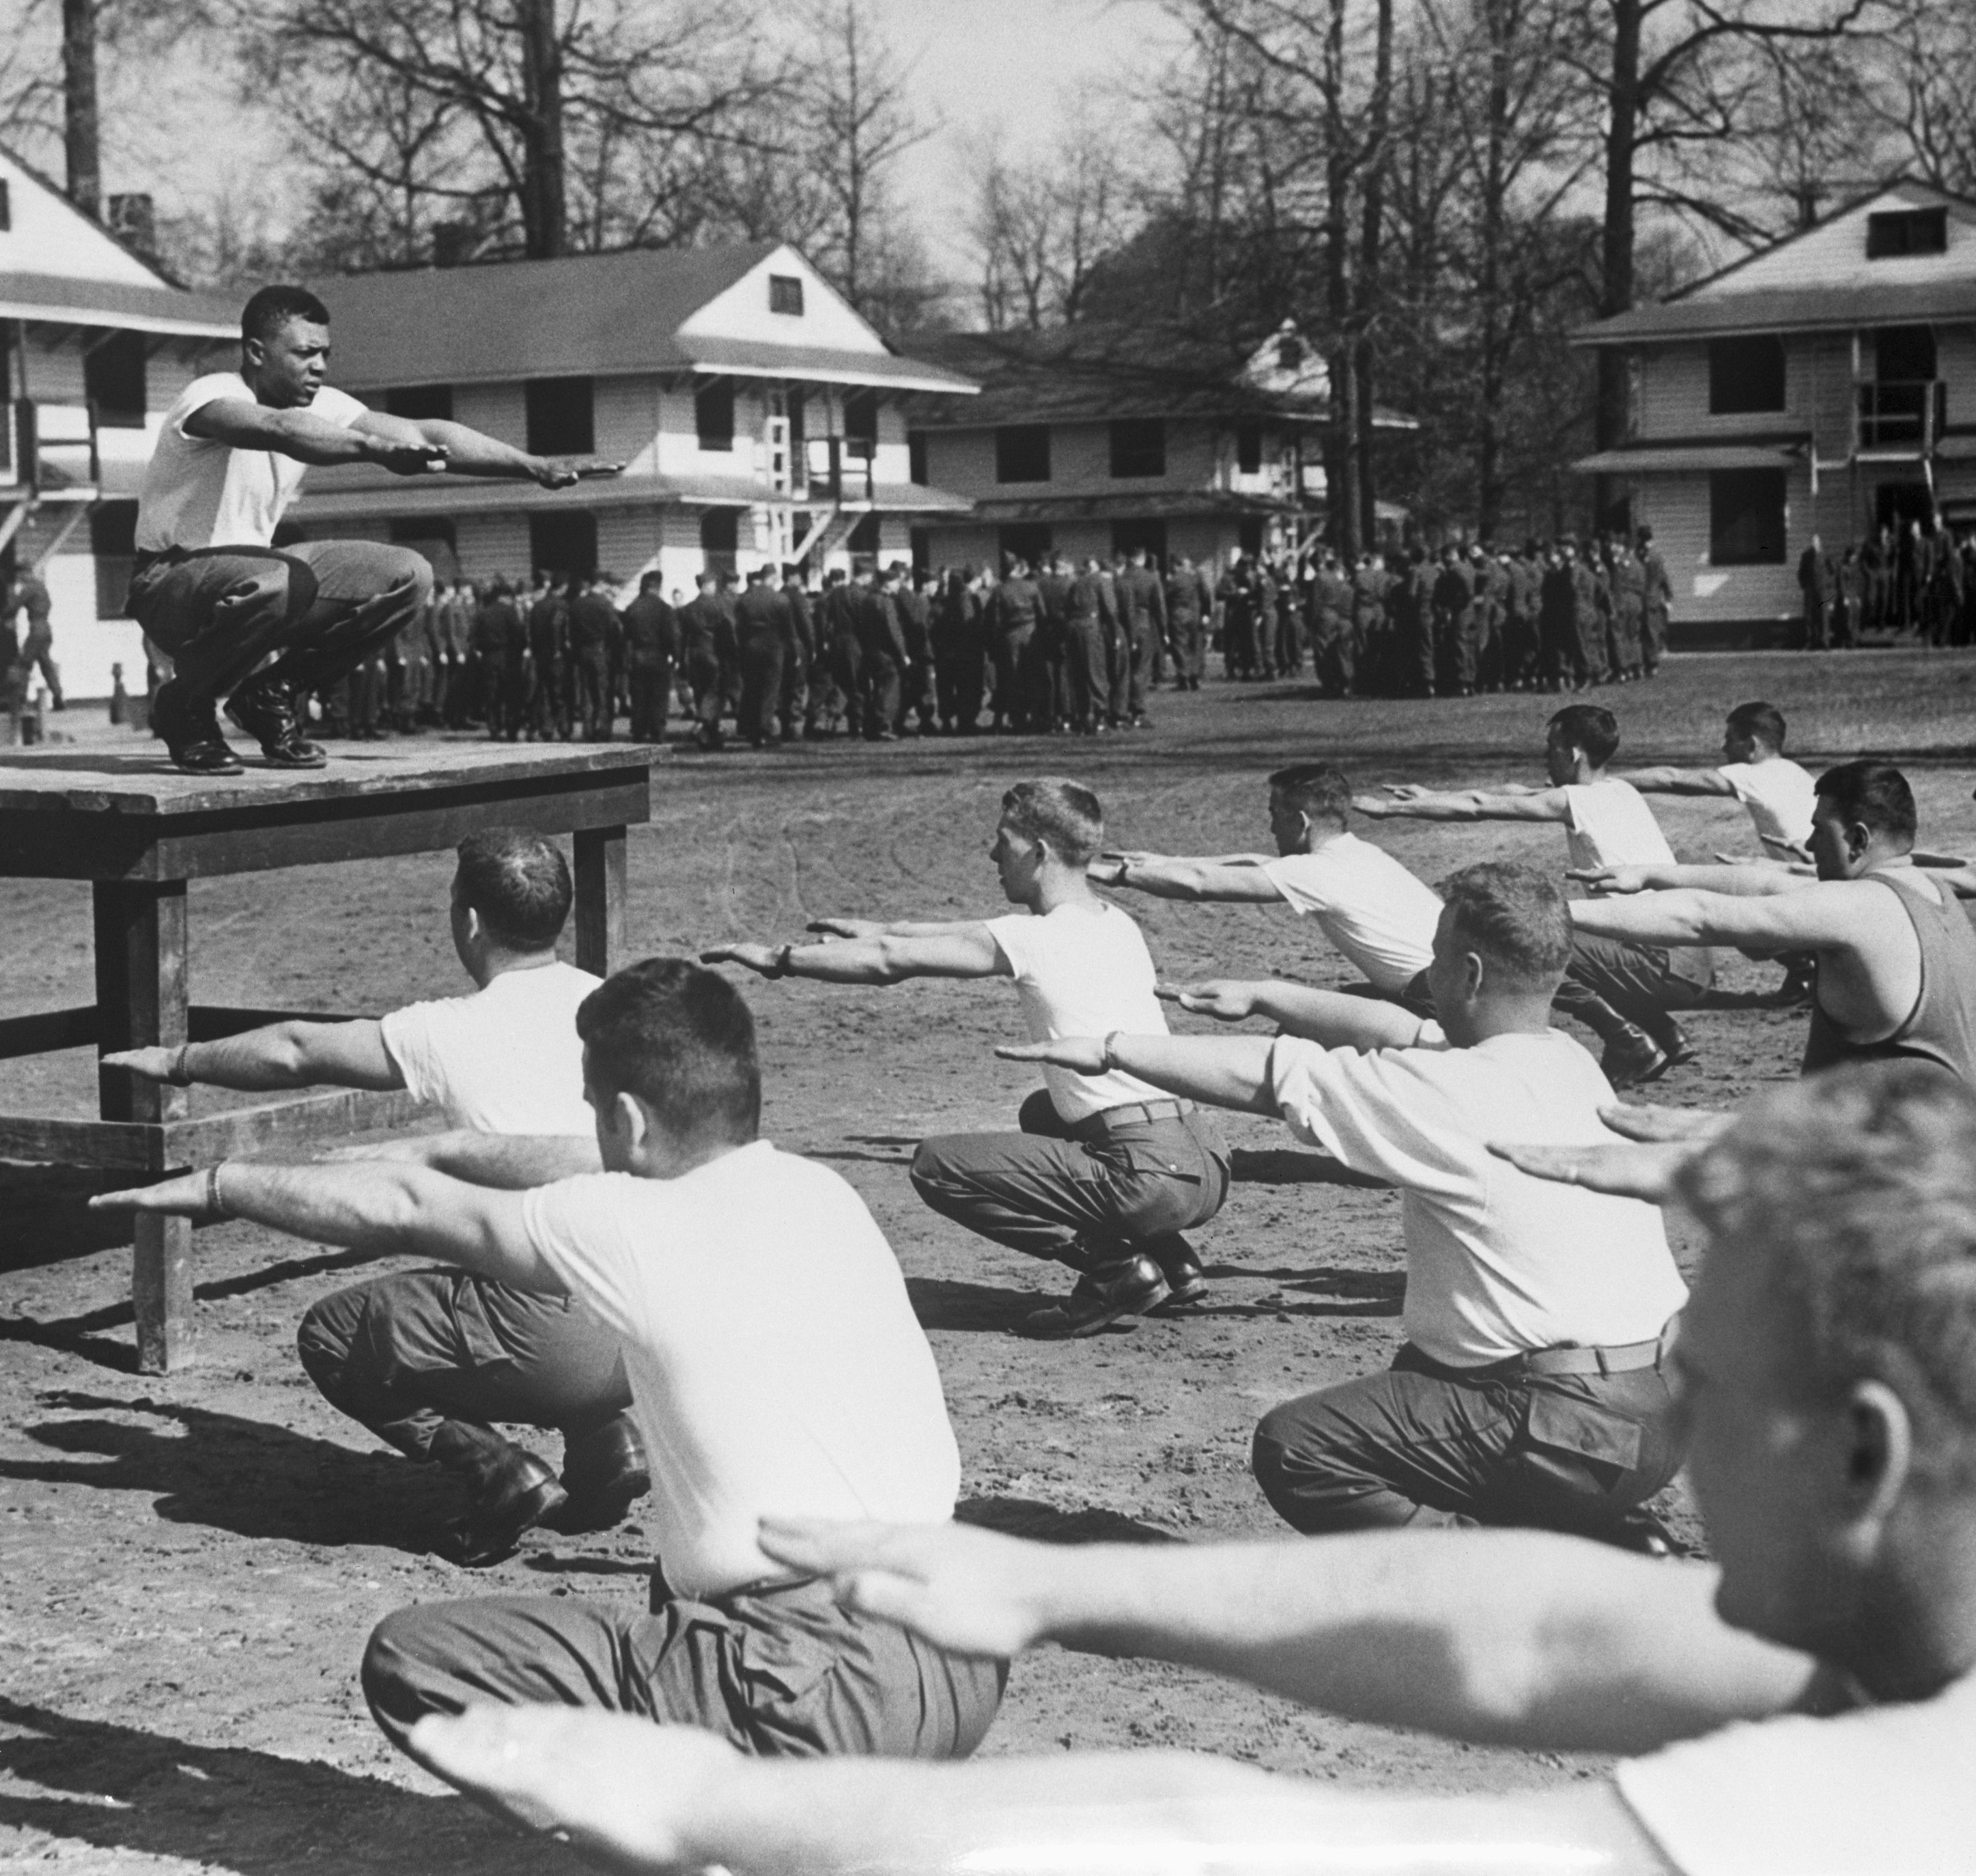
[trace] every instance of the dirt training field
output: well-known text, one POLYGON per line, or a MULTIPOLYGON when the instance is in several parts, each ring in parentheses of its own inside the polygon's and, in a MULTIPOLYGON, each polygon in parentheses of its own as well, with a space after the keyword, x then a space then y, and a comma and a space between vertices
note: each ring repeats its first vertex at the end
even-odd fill
MULTIPOLYGON (((198 1232, 201 1365, 165 1380, 135 1373, 126 1252, 79 1215, 74 1192, 44 1174, 19 1173, 0 1199, 0 1866, 90 1871, 553 1872, 575 1861, 485 1820, 390 1752, 364 1710, 355 1667, 370 1626, 402 1603, 492 1592, 643 1598, 646 1554, 637 1522, 589 1539, 536 1534, 508 1564, 469 1574, 428 1554, 457 1500, 448 1480, 402 1461, 319 1400, 294 1357, 294 1329, 311 1301, 387 1265, 232 1223, 198 1232)), ((838 1169, 863 1193, 896 1249, 940 1363, 965 1463, 965 1515, 1055 1537, 1200 1538, 1281 1533, 1247 1471, 1252 1424, 1276 1400, 1384 1365, 1395 1347, 1404 1278, 1395 1195, 1302 1179, 1279 1125, 1234 1119, 1229 1134, 1248 1154, 1227 1209, 1197 1239, 1214 1288, 1197 1314, 1065 1344, 1019 1340, 1010 1327, 1071 1277, 970 1237, 922 1208, 904 1177, 912 1146, 927 1132, 1008 1124, 1033 1077, 990 1052, 1022 1032, 1006 984, 927 983, 869 990, 748 980, 764 1053, 766 1134, 838 1169)), ((1002 788, 1026 773, 1071 773, 1098 790, 1115 845, 1207 853, 1268 846, 1263 776, 1289 759, 1338 760, 1357 782, 1540 780, 1543 697, 1420 704, 1322 703, 1296 687, 1215 684, 1196 696, 1156 695, 1153 729, 1098 741, 994 739, 673 758, 655 773, 654 821, 630 842, 633 954, 689 952, 726 938, 788 938, 818 915, 990 916, 1003 908, 986 853, 1002 788)), ((1869 751, 1908 763, 1928 847, 1976 852, 1976 655, 1879 653, 1676 659, 1654 684, 1596 693, 1620 717, 1626 762, 1708 760, 1727 706, 1759 697, 1781 706, 1807 767, 1869 751)), ((1596 1775, 1601 1762, 1467 1749, 1332 1721, 1185 1671, 1046 1650, 1016 1666, 989 1754, 1152 1744, 1199 1749, 1357 1785, 1507 1789, 1596 1775)), ((449 865, 437 856, 203 883, 191 893, 199 1001, 372 1012, 464 988, 446 933, 449 865)), ((1349 968, 1286 909, 1183 907, 1124 893, 1166 978, 1278 974, 1339 984, 1349 968)), ((1723 1103, 1795 1071, 1805 1017, 1765 1005, 1778 970, 1726 957, 1717 1003, 1689 1023, 1703 1056, 1662 1086, 1679 1103, 1723 1103)), ((0 1013, 87 1002, 92 988, 86 888, 1 882, 0 1013)), ((1559 829, 1395 823, 1370 832, 1426 879, 1494 855, 1564 865, 1559 829)), ((94 1063, 81 1051, 0 1068, 12 1111, 91 1112, 94 1063)), ((1658 798, 1656 809, 1683 859, 1757 848, 1734 802, 1658 798)))

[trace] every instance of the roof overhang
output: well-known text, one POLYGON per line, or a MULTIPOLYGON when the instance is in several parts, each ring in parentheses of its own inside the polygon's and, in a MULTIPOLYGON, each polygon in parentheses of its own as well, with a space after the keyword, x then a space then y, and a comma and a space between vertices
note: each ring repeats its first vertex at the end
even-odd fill
POLYGON ((1976 324, 1976 276, 1954 279, 1869 285, 1845 285, 1722 293, 1638 307, 1579 328, 1570 335, 1569 344, 1581 348, 1706 339, 1740 334, 1849 331, 1892 324, 1976 324))
MULTIPOLYGON (((828 497, 779 495, 744 477, 686 477, 637 475, 588 480, 572 487, 550 491, 530 482, 459 478, 373 484, 358 488, 305 491, 289 513, 303 524, 354 519, 442 518, 463 515, 555 510, 613 510, 643 506, 825 509, 832 506, 828 497)), ((920 485, 879 483, 868 499, 848 497, 838 505, 847 509, 893 514, 968 513, 973 505, 960 495, 920 485)))
POLYGON ((982 500, 973 504, 973 519, 986 525, 1064 521, 1288 515, 1301 511, 1298 503, 1276 497, 1212 490, 1182 490, 1138 493, 982 500))
POLYGON ((211 341, 238 340, 240 331, 238 312, 225 315, 199 296, 167 287, 91 281, 64 276, 0 272, 0 318, 68 326, 101 327, 211 341))
POLYGON ((981 387, 973 381, 930 364, 888 354, 834 351, 824 348, 773 347, 743 341, 679 334, 669 342, 683 364, 695 371, 723 375, 849 384, 970 397, 978 394, 981 387))
POLYGON ((1758 469, 1787 469, 1803 464, 1806 459, 1803 448, 1726 443, 1717 445, 1685 445, 1658 449, 1647 446, 1601 452, 1574 461, 1570 466, 1576 473, 1586 475, 1636 476, 1758 469))

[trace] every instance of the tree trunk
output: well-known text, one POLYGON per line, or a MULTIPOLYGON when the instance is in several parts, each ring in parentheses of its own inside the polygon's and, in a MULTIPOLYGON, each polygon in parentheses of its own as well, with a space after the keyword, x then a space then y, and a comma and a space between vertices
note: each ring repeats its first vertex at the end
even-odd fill
POLYGON ((1479 248, 1480 398, 1477 460, 1478 539, 1492 541, 1499 530, 1504 493, 1501 422, 1506 373, 1502 272, 1505 205, 1504 166, 1509 104, 1509 69, 1511 45, 1518 27, 1513 0, 1484 0, 1482 12, 1489 58, 1479 248))
POLYGON ((523 186, 521 201, 526 254, 531 259, 558 258, 568 251, 562 87, 562 53, 557 29, 555 0, 518 0, 518 17, 522 38, 525 111, 523 186))
POLYGON ((1388 150, 1394 41, 1394 0, 1378 0, 1375 63, 1368 123, 1358 288, 1358 334, 1355 350, 1356 420, 1358 424, 1361 539, 1368 546, 1378 542, 1374 410, 1377 343, 1374 328, 1382 310, 1380 272, 1388 150))
POLYGON ((1327 502, 1329 539, 1349 565, 1355 562, 1362 546, 1358 381, 1351 290, 1349 197, 1353 168, 1344 112, 1345 0, 1330 0, 1330 21, 1326 49, 1326 202, 1325 218, 1328 315, 1334 339, 1330 364, 1331 421, 1327 459, 1327 502))
POLYGON ((62 0, 66 192, 71 202, 94 218, 100 216, 101 196, 96 50, 96 0, 62 0))
MULTIPOLYGON (((1642 0, 1609 0, 1613 22, 1599 310, 1602 318, 1625 312, 1632 305, 1635 280, 1635 157, 1638 117, 1642 0)), ((1595 446, 1602 451, 1618 448, 1626 440, 1629 412, 1628 358, 1623 348, 1604 345, 1597 349, 1597 390, 1595 420, 1595 446)), ((1593 481, 1595 524, 1603 526, 1615 493, 1611 477, 1600 476, 1593 481)))

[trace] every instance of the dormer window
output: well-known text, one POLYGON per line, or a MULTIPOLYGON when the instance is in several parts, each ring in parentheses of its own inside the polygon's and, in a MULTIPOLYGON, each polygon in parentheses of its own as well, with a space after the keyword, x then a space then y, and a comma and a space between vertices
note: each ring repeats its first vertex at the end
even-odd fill
POLYGON ((1946 208, 1939 207, 1871 213, 1868 216, 1866 252, 1869 259, 1946 252, 1946 208))
POLYGON ((801 317, 804 313, 804 283, 800 277, 772 275, 769 277, 770 312, 773 314, 801 317))

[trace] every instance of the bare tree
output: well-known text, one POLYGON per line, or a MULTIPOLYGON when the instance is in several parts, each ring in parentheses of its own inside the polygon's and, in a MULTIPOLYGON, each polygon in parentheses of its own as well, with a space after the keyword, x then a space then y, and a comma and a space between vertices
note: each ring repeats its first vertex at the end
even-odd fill
POLYGON ((1894 160, 1938 186, 1965 193, 1976 193, 1976 10, 1967 5, 1935 5, 1933 0, 1903 0, 1882 36, 1867 84, 1869 112, 1891 146, 1894 160))

